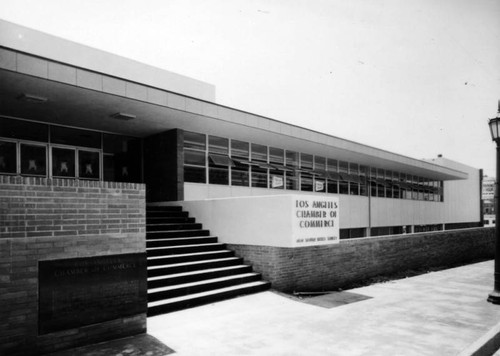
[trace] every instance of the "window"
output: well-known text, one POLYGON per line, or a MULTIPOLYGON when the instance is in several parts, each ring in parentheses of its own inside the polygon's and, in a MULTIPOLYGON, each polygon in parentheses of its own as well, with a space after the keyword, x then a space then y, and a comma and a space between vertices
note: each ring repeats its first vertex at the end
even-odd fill
POLYGON ((370 175, 369 179, 370 183, 370 195, 374 197, 378 196, 377 195, 377 169, 372 167, 370 170, 370 175))
POLYGON ((79 177, 83 179, 100 179, 100 167, 99 152, 93 151, 78 150, 78 157, 79 177))
POLYGON ((252 187, 256 187, 267 188, 268 186, 267 150, 267 146, 251 143, 251 158, 252 162, 257 164, 251 166, 251 183, 252 187))
POLYGON ((377 169, 377 180, 376 178, 377 184, 377 196, 380 197, 385 197, 385 173, 383 169, 377 169))
POLYGON ((359 195, 359 167, 357 164, 351 163, 349 165, 349 191, 351 195, 359 195))
POLYGON ((187 149, 195 149, 204 151, 206 148, 206 138, 204 134, 200 134, 186 131, 184 133, 184 148, 187 149))
POLYGON ((209 184, 216 184, 229 185, 229 167, 234 165, 232 161, 228 156, 229 146, 229 140, 225 138, 213 136, 209 136, 209 184))
POLYGON ((393 172, 393 177, 392 181, 393 189, 393 198, 399 199, 400 197, 401 199, 400 188, 400 176, 399 172, 393 172))
POLYGON ((338 194, 338 182, 339 178, 338 171, 338 164, 337 160, 332 159, 328 158, 327 161, 327 172, 328 176, 327 185, 327 189, 328 193, 331 193, 338 194))
POLYGON ((412 192, 411 199, 416 200, 418 199, 418 177, 408 175, 408 177, 411 177, 410 183, 412 187, 412 192))
POLYGON ((250 179, 249 178, 249 166, 248 162, 249 156, 249 143, 235 140, 231 140, 231 156, 234 162, 234 166, 231 170, 231 184, 238 186, 249 186, 250 179))
MULTIPOLYGON (((432 201, 442 201, 442 183, 421 177, 376 167, 370 167, 353 162, 341 161, 332 158, 300 152, 291 151, 259 144, 189 132, 184 132, 184 181, 192 182, 275 189, 298 190, 306 192, 320 192, 332 194, 344 194, 399 199, 408 199, 432 201)), ((104 168, 112 165, 108 161, 107 136, 103 134, 104 150, 104 168)))
POLYGON ((367 187, 367 181, 368 167, 360 165, 360 190, 359 194, 363 196, 367 196, 368 192, 367 187))
POLYGON ((58 126, 51 126, 51 141, 52 143, 69 145, 93 148, 101 148, 101 133, 92 131, 70 128, 58 126))
POLYGON ((195 133, 184 131, 184 182, 206 183, 206 135, 195 133))
POLYGON ((48 142, 48 131, 49 127, 48 125, 20 120, 10 119, 4 118, 0 118, 0 137, 19 139, 42 142, 48 142))
POLYGON ((71 149, 52 147, 52 175, 55 177, 69 177, 74 178, 76 174, 75 169, 75 161, 76 149, 71 149))
POLYGON ((349 194, 349 189, 348 168, 348 162, 343 161, 339 161, 339 172, 341 179, 339 183, 339 193, 342 194, 349 194))
POLYGON ((317 192, 326 192, 327 190, 326 179, 327 178, 326 171, 326 158, 321 156, 315 156, 314 159, 314 170, 315 174, 314 185, 314 191, 317 192))
POLYGON ((300 176, 300 191, 313 191, 313 176, 312 172, 313 166, 313 156, 308 154, 300 153, 300 167, 301 171, 300 176))
POLYGON ((47 172, 47 165, 46 146, 41 145, 21 144, 21 174, 26 175, 42 176, 46 176, 47 172))
POLYGON ((140 182, 142 178, 141 166, 142 146, 142 139, 102 133, 96 131, 44 124, 14 119, 0 118, 0 137, 9 138, 11 142, 0 140, 0 173, 5 173, 63 178, 103 179, 113 181, 140 182))
POLYGON ((285 172, 284 163, 284 150, 279 148, 269 147, 269 159, 271 167, 270 171, 269 180, 269 186, 274 189, 284 189, 285 182, 285 178, 284 176, 285 172))
POLYGON ((393 175, 392 171, 387 170, 385 173, 385 183, 386 188, 385 190, 387 199, 388 198, 392 198, 393 196, 393 188, 392 179, 393 175))
POLYGON ((286 151, 286 166, 288 169, 286 172, 286 190, 299 190, 298 167, 298 153, 291 151, 286 151))
POLYGON ((129 182, 141 182, 141 154, 142 150, 140 140, 134 138, 109 134, 103 134, 103 141, 104 160, 103 165, 103 179, 106 181, 129 182))
POLYGON ((0 173, 5 174, 13 174, 17 173, 17 144, 14 142, 0 141, 0 173))

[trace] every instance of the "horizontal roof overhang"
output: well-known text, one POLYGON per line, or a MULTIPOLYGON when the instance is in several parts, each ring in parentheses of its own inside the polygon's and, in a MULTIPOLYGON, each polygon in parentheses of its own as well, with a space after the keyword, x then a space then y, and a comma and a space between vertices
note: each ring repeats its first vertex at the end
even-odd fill
POLYGON ((227 137, 312 154, 325 156, 375 167, 408 173, 436 180, 467 179, 467 173, 428 162, 407 157, 245 112, 120 78, 34 56, 5 48, 0 48, 0 115, 84 128, 140 137, 144 137, 174 128, 227 137), (48 99, 46 103, 32 103, 19 100, 20 94, 30 94, 48 99), (135 119, 124 121, 118 120, 111 115, 121 113, 133 115, 135 119))

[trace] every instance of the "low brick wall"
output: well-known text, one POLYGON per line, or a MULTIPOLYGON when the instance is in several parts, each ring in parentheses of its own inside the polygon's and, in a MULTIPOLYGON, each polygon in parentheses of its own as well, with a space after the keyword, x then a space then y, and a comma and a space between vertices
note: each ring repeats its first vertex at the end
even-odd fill
POLYGON ((473 228, 469 229, 402 235, 398 235, 342 240, 340 244, 298 248, 286 248, 231 244, 227 246, 253 265, 254 269, 263 274, 263 278, 271 282, 274 289, 287 292, 335 290, 351 283, 366 279, 374 276, 423 267, 447 266, 459 263, 465 263, 478 258, 494 258, 494 228, 473 228))
POLYGON ((39 335, 38 328, 38 269, 39 261, 145 252, 145 186, 140 184, 88 181, 0 176, 0 354, 17 355, 39 354, 76 346, 139 333, 146 331, 146 314, 144 313, 68 330, 39 335))

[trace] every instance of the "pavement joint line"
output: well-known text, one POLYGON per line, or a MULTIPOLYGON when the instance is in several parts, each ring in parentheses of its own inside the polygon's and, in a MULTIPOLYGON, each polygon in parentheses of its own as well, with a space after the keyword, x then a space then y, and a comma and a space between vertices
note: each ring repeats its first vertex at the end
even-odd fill
POLYGON ((456 356, 490 356, 494 355, 496 351, 500 350, 500 321, 486 333, 481 337, 470 345, 465 349, 456 356))

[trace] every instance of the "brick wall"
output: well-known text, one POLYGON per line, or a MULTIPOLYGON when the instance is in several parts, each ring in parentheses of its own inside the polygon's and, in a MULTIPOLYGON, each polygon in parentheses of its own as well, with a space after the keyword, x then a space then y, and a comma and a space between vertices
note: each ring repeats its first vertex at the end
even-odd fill
POLYGON ((0 354, 19 355, 37 354, 143 332, 146 328, 146 313, 97 324, 38 336, 38 261, 45 260, 145 252, 145 186, 140 184, 38 178, 26 177, 0 176, 0 354))
POLYGON ((470 229, 403 235, 397 235, 345 240, 341 240, 339 244, 298 248, 286 248, 229 244, 228 248, 233 250, 253 266, 256 271, 263 273, 263 278, 271 282, 274 288, 283 291, 310 291, 335 290, 351 283, 382 274, 388 274, 413 268, 445 266, 472 261, 479 258, 494 258, 494 228, 476 228, 470 229))

